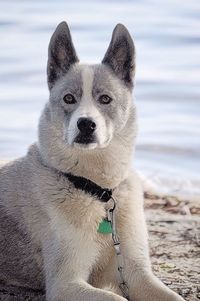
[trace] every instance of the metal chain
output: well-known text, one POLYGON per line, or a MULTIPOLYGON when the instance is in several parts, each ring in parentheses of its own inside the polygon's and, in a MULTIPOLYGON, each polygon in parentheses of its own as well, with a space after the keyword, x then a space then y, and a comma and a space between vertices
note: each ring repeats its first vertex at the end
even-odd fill
POLYGON ((127 282, 125 281, 124 272, 124 261, 123 257, 121 253, 121 249, 119 237, 118 238, 116 227, 116 217, 115 213, 116 207, 117 202, 116 201, 112 196, 111 199, 113 201, 113 205, 111 208, 107 209, 107 218, 110 223, 111 223, 112 231, 112 237, 114 245, 114 248, 117 256, 118 270, 120 278, 120 280, 119 287, 122 292, 124 297, 129 301, 130 301, 129 294, 129 290, 127 282))

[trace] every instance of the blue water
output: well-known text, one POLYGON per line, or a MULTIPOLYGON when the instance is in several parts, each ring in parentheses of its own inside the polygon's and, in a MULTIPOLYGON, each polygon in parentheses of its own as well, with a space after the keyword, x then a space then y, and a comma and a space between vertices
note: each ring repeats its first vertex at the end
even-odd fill
POLYGON ((68 1, 64 0, 50 1, 45 0, 29 1, 10 0, 0 2, 0 152, 0 159, 8 160, 25 154, 28 145, 37 139, 37 123, 40 112, 48 98, 48 92, 46 84, 46 70, 47 48, 50 37, 57 24, 62 20, 66 20, 70 26, 77 51, 82 62, 95 63, 102 59, 110 41, 111 33, 115 25, 120 22, 127 26, 134 38, 137 52, 137 66, 135 96, 138 109, 139 123, 139 132, 137 143, 136 157, 133 163, 140 172, 148 186, 166 193, 177 194, 190 198, 195 197, 200 199, 200 0, 175 0, 161 1, 157 0, 115 1, 80 0, 68 1))

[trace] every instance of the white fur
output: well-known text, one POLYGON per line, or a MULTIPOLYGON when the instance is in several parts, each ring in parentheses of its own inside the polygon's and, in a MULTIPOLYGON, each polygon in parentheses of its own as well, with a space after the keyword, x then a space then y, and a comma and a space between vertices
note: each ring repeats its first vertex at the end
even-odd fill
POLYGON ((91 98, 93 98, 92 94, 93 80, 93 68, 83 65, 82 72, 83 89, 83 93, 81 101, 78 107, 73 113, 70 120, 67 137, 68 137, 68 143, 77 147, 78 148, 82 148, 93 149, 97 147, 106 147, 112 138, 113 130, 111 123, 107 126, 104 117, 95 105, 95 101, 91 98), (95 133, 97 141, 96 143, 91 143, 86 145, 82 145, 74 143, 75 138, 78 135, 77 120, 82 117, 91 118, 96 124, 96 128, 95 133))

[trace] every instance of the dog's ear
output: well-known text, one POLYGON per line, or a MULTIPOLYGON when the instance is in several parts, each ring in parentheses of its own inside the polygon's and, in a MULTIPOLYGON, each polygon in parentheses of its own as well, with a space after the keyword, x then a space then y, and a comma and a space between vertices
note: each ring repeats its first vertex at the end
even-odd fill
POLYGON ((51 38, 49 45, 48 54, 48 60, 47 69, 48 83, 49 89, 51 89, 56 81, 69 70, 70 66, 75 63, 79 61, 74 47, 73 44, 69 28, 66 22, 61 22, 57 27, 51 38))
POLYGON ((127 86, 132 87, 133 83, 133 79, 135 68, 135 49, 133 41, 128 31, 124 25, 120 24, 118 24, 115 28, 113 32, 111 41, 107 51, 102 61, 102 63, 110 67, 113 71, 120 79, 124 81, 127 86))

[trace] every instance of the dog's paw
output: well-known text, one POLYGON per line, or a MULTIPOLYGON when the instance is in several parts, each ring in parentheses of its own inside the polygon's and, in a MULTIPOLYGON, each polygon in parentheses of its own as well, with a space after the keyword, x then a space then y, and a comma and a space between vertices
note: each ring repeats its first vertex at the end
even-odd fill
POLYGON ((141 275, 139 276, 141 276, 138 287, 137 286, 138 290, 132 291, 133 293, 133 297, 135 293, 135 296, 137 301, 184 301, 184 299, 179 295, 161 282, 156 276, 151 273, 146 273, 141 275))

